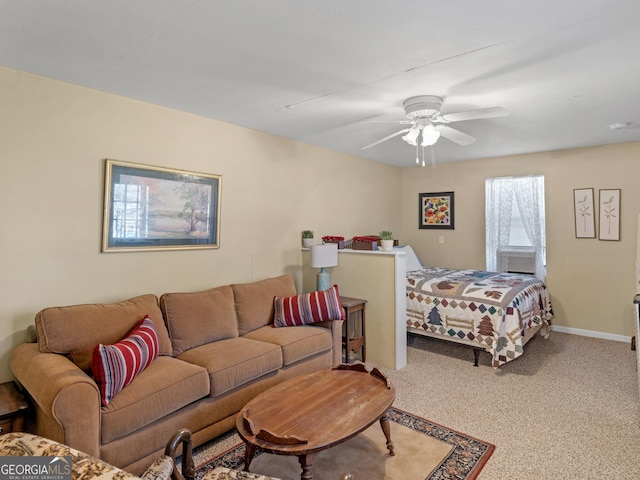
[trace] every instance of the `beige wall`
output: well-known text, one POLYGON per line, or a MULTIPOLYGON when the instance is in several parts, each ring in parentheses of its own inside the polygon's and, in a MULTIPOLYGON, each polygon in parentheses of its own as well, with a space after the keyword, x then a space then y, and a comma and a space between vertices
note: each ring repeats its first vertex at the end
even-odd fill
POLYGON ((0 217, 2 221, 0 240, 0 382, 11 378, 7 358, 12 347, 23 340, 23 331, 39 309, 53 305, 118 301, 138 294, 196 290, 227 283, 251 281, 286 272, 294 274, 301 287, 300 231, 309 228, 320 234, 351 235, 375 233, 384 228, 394 230, 402 243, 411 243, 427 264, 484 269, 484 178, 535 173, 545 175, 547 207, 548 279, 558 326, 623 335, 633 335, 631 302, 634 292, 635 233, 640 193, 634 182, 640 175, 640 143, 437 165, 433 167, 399 169, 196 116, 0 67, 0 217), (100 254, 104 158, 191 170, 222 175, 221 248, 216 250, 100 254), (572 189, 586 187, 603 188, 622 188, 622 239, 619 243, 574 238, 572 189), (418 192, 455 191, 456 230, 430 231, 417 229, 418 192), (438 235, 444 235, 445 244, 438 244, 438 235))
POLYGON ((542 174, 545 178, 546 222, 547 232, 547 280, 555 315, 554 324, 569 329, 602 332, 612 337, 634 335, 632 302, 635 291, 635 262, 637 219, 640 208, 640 189, 637 182, 640 177, 640 142, 587 148, 437 165, 433 167, 402 169, 402 242, 410 243, 425 264, 436 266, 485 269, 484 184, 486 178, 513 175, 542 174), (602 241, 595 239, 575 239, 573 207, 573 188, 595 188, 596 211, 599 189, 621 188, 621 241, 602 241), (418 193, 455 191, 455 230, 418 230, 418 193), (444 236, 444 244, 439 243, 439 236, 444 236))
POLYGON ((350 236, 377 232, 384 228, 400 231, 400 169, 204 118, 0 67, 0 217, 2 221, 0 240, 0 382, 11 378, 8 362, 10 349, 22 340, 24 332, 38 310, 51 305, 117 301, 143 293, 160 294, 167 291, 191 291, 234 282, 247 282, 287 272, 294 274, 300 287, 301 272, 300 231, 312 228, 319 236, 329 234, 350 236), (176 168, 222 175, 221 248, 213 250, 100 254, 103 199, 104 158, 176 168))

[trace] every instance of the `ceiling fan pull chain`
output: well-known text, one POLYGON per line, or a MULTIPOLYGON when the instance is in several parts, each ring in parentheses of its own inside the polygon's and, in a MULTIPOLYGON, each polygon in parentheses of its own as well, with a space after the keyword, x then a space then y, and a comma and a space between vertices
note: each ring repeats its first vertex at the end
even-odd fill
POLYGON ((419 157, 418 144, 416 144, 416 164, 419 164, 420 162, 419 157))

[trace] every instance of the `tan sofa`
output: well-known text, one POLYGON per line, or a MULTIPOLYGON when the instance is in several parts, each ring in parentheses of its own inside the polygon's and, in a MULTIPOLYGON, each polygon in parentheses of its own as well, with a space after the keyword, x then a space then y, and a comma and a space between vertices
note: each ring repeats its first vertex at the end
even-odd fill
POLYGON ((37 343, 22 343, 11 352, 11 368, 16 378, 31 398, 34 410, 32 432, 87 453, 137 475, 143 472, 163 451, 167 441, 175 431, 185 427, 193 432, 193 444, 197 446, 234 427, 236 415, 244 404, 261 392, 285 380, 301 374, 334 366, 340 363, 342 321, 325 322, 307 326, 276 328, 272 325, 274 296, 292 296, 297 293, 291 276, 285 275, 253 283, 229 285, 195 293, 166 293, 158 299, 154 294, 143 295, 116 304, 93 304, 46 308, 36 315, 37 343), (125 337, 146 314, 151 318, 158 334, 160 355, 105 407, 101 406, 100 389, 90 374, 93 348, 99 343, 112 344, 125 337))

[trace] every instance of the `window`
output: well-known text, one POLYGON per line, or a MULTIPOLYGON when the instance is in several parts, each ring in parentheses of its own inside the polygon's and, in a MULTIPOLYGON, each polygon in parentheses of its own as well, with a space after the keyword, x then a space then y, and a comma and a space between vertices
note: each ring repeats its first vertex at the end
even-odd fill
POLYGON ((514 192, 512 201, 511 218, 511 225, 508 245, 514 247, 532 247, 533 245, 527 235, 525 226, 516 201, 514 192))
POLYGON ((485 183, 486 245, 486 268, 490 271, 499 271, 505 266, 501 260, 506 252, 518 252, 520 257, 524 251, 532 252, 535 263, 535 275, 544 281, 546 262, 546 242, 545 219, 544 190, 544 177, 540 175, 533 176, 489 178, 485 183))

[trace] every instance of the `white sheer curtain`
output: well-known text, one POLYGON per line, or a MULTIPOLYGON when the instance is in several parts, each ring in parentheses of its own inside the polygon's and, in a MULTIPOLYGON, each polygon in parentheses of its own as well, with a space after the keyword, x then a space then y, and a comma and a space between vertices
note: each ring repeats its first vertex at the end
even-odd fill
POLYGON ((504 177, 500 178, 491 178, 486 180, 485 185, 485 207, 486 229, 486 271, 498 271, 497 254, 499 246, 509 245, 511 222, 512 203, 513 195, 513 182, 511 177, 504 177))
POLYGON ((546 275, 546 246, 545 215, 544 190, 544 177, 540 175, 535 176, 517 177, 513 177, 514 187, 514 193, 527 236, 535 250, 536 277, 544 282, 546 275))
POLYGON ((544 192, 544 177, 540 175, 535 176, 490 178, 485 181, 486 251, 486 270, 491 271, 498 271, 497 256, 499 248, 509 246, 512 215, 513 198, 515 198, 524 226, 528 238, 535 250, 536 272, 536 277, 544 281, 545 277, 546 253, 546 244, 544 192))

